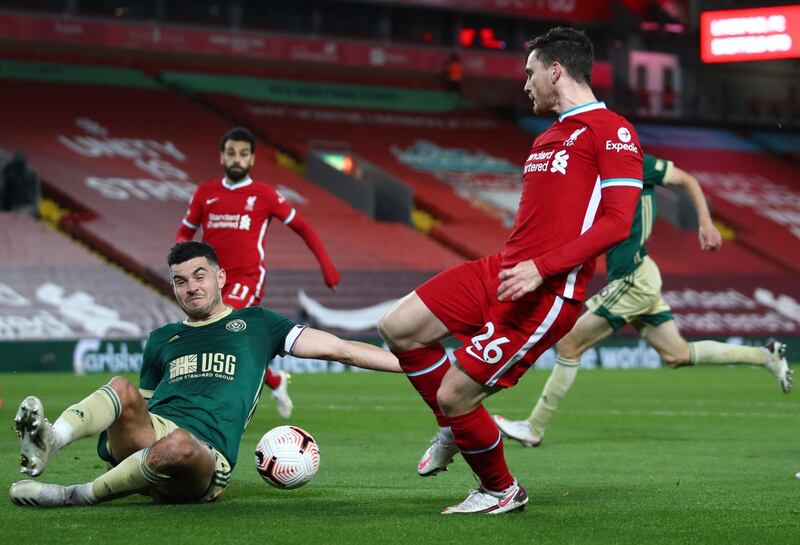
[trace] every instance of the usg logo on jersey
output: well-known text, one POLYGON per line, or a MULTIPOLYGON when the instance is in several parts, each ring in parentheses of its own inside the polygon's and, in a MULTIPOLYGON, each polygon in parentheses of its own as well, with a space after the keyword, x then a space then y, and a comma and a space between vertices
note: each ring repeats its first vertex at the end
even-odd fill
POLYGON ((245 321, 240 319, 236 319, 228 322, 225 327, 228 331, 235 332, 240 332, 245 330, 247 326, 245 321))
POLYGON ((605 146, 606 150, 612 150, 616 152, 625 151, 630 151, 636 153, 639 151, 637 145, 630 142, 632 138, 631 132, 625 127, 620 127, 617 132, 617 136, 620 142, 613 142, 610 140, 606 140, 605 146))
POLYGON ((582 127, 582 128, 575 130, 571 135, 565 142, 564 140, 564 146, 573 146, 578 137, 586 130, 586 127, 582 127))
POLYGON ((550 172, 554 173, 558 172, 565 176, 568 161, 570 156, 567 154, 566 150, 561 150, 555 154, 550 171, 550 172))

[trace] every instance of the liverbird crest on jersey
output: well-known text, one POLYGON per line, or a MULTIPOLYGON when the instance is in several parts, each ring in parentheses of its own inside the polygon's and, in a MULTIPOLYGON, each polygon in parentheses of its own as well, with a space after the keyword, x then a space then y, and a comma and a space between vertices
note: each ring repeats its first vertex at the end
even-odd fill
POLYGON ((582 128, 575 130, 571 135, 564 143, 565 146, 570 146, 574 145, 576 140, 586 129, 586 127, 582 127, 582 128))
POLYGON ((248 196, 247 199, 245 209, 247 211, 252 211, 254 210, 255 202, 257 198, 257 196, 253 195, 252 196, 248 196))

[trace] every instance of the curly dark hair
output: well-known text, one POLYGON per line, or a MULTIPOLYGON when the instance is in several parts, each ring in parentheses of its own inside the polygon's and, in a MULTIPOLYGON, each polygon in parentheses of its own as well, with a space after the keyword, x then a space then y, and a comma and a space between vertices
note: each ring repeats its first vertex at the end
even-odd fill
POLYGON ((224 152, 226 143, 228 141, 241 141, 249 143, 251 153, 255 153, 256 144, 256 140, 253 134, 249 129, 242 127, 235 127, 224 134, 220 142, 220 151, 224 152))

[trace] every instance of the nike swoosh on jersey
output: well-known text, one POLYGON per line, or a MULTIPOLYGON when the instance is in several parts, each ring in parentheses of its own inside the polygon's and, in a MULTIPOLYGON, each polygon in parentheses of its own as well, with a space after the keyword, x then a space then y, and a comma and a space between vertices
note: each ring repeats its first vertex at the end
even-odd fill
POLYGON ((205 203, 207 204, 205 205, 210 205, 220 199, 218 198, 209 198, 211 199, 206 199, 205 203))

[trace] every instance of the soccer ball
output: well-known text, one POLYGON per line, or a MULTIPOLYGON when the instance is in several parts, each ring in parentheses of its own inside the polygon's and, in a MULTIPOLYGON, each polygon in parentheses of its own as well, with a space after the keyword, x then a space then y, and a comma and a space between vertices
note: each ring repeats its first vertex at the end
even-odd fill
POLYGON ((255 462, 257 471, 263 480, 272 486, 281 489, 291 489, 300 487, 308 483, 317 473, 320 460, 319 448, 313 437, 307 432, 299 427, 286 425, 274 428, 264 434, 257 444, 255 452, 255 462))

